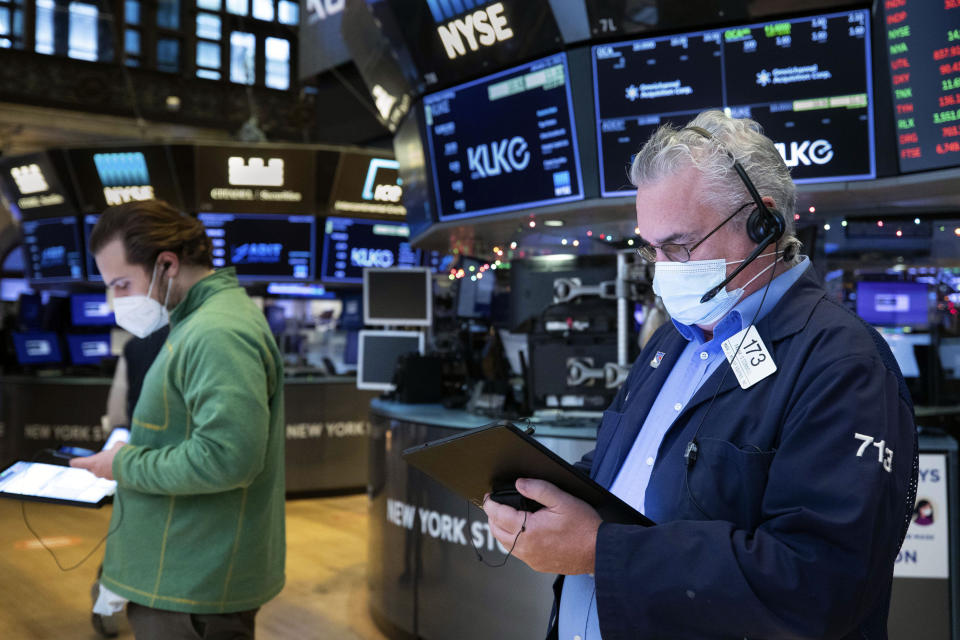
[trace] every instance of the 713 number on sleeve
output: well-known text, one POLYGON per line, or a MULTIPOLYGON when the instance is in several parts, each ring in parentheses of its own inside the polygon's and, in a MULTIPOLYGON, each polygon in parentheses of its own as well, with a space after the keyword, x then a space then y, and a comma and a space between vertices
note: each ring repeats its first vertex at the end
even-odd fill
POLYGON ((878 462, 882 464, 884 469, 888 472, 892 472, 892 465, 893 451, 885 446, 885 440, 877 441, 871 436, 855 433, 854 437, 862 442, 856 454, 858 458, 863 456, 865 452, 871 445, 877 448, 878 462))

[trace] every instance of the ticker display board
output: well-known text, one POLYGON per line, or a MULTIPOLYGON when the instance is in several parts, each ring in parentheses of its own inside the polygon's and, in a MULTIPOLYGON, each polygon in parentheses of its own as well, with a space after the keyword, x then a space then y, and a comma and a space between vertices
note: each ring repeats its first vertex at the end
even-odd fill
POLYGON ((894 105, 900 171, 905 173, 960 165, 960 0, 882 0, 894 105))
POLYGON ((594 69, 595 103, 603 196, 620 196, 634 193, 626 175, 631 159, 658 126, 667 122, 681 126, 706 109, 722 109, 734 117, 749 117, 758 121, 777 146, 797 183, 875 178, 873 95, 870 60, 869 12, 861 10, 594 46, 592 50, 594 69))

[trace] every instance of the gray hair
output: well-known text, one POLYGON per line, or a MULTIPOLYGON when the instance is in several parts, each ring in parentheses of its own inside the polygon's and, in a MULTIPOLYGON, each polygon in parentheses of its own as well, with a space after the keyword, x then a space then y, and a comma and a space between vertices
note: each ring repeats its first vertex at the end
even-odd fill
MULTIPOLYGON (((711 140, 692 130, 677 128, 669 124, 661 126, 650 138, 633 160, 629 175, 632 184, 637 187, 651 184, 676 174, 692 166, 701 172, 705 183, 699 200, 725 217, 752 198, 733 167, 731 156, 739 162, 761 195, 771 197, 785 220, 785 231, 778 243, 779 250, 798 254, 801 244, 795 235, 796 189, 785 163, 771 140, 763 134, 760 124, 749 118, 733 118, 718 110, 701 112, 686 127, 698 127, 711 133, 711 140)), ((730 222, 745 230, 745 223, 753 208, 747 208, 730 222)))

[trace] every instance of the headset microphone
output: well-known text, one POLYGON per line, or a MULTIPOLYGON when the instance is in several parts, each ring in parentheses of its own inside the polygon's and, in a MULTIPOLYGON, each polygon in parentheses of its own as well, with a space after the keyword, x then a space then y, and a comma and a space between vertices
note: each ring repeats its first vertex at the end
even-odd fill
POLYGON ((731 281, 744 269, 755 260, 764 249, 772 242, 776 239, 779 234, 776 229, 767 234, 745 260, 728 276, 723 281, 707 292, 700 298, 700 303, 705 303, 713 298, 731 281))

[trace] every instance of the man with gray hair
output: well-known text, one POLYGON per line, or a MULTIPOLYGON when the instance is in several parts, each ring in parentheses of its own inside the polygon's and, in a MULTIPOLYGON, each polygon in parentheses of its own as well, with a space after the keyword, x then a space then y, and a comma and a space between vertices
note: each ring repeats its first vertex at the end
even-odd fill
POLYGON ((636 187, 637 226, 644 241, 640 253, 655 265, 654 288, 672 319, 651 337, 600 424, 596 448, 578 464, 600 484, 658 524, 650 527, 605 523, 590 506, 540 479, 518 479, 517 491, 545 507, 529 514, 486 500, 485 508, 493 535, 535 570, 559 574, 549 637, 578 640, 661 638, 885 638, 894 562, 912 513, 917 473, 917 448, 912 404, 896 362, 877 332, 827 297, 793 233, 796 190, 781 156, 756 122, 708 110, 680 130, 668 125, 657 130, 632 162, 630 177, 636 187))

